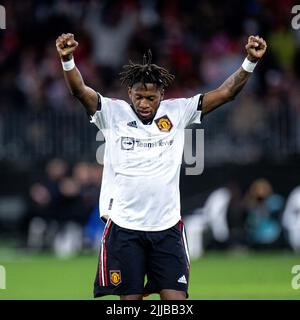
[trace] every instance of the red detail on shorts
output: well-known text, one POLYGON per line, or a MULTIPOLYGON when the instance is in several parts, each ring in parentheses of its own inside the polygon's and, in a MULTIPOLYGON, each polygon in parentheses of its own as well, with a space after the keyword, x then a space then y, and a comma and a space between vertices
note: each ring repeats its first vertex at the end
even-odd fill
POLYGON ((181 219, 179 222, 179 227, 181 233, 182 231, 183 223, 181 219))
POLYGON ((107 286, 108 284, 107 276, 106 263, 106 247, 105 242, 108 231, 111 224, 111 220, 110 219, 104 231, 103 238, 102 236, 103 254, 103 260, 104 258, 103 265, 102 264, 102 253, 100 248, 99 270, 99 285, 102 286, 102 285, 107 286), (104 271, 105 279, 104 277, 105 282, 103 285, 102 280, 102 267, 104 267, 104 271))
POLYGON ((102 281, 101 270, 102 266, 101 261, 101 250, 100 248, 99 263, 98 273, 99 281, 99 285, 102 286, 102 281))
POLYGON ((104 278, 105 284, 103 285, 108 286, 107 271, 107 266, 106 259, 107 261, 106 256, 106 247, 104 244, 104 278))

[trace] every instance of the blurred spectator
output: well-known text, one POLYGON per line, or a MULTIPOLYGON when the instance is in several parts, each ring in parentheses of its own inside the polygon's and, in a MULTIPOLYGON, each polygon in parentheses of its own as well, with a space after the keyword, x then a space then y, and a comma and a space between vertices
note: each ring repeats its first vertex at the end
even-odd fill
POLYGON ((189 244, 189 255, 191 259, 197 259, 201 257, 204 253, 205 249, 205 245, 204 236, 206 231, 208 227, 208 218, 202 208, 197 208, 191 214, 184 217, 184 222, 186 229, 187 240, 189 244))
POLYGON ((56 226, 55 220, 57 208, 60 200, 60 194, 59 185, 67 174, 68 166, 66 162, 61 159, 52 159, 46 164, 45 175, 32 185, 29 190, 29 200, 28 213, 25 219, 24 223, 27 234, 27 244, 30 248, 41 249, 50 245, 49 242, 52 237, 51 234, 55 232, 56 226))
POLYGON ((237 214, 241 214, 243 210, 237 210, 238 206, 236 202, 239 202, 240 198, 240 192, 238 184, 232 181, 225 186, 218 188, 209 194, 203 206, 194 210, 191 215, 189 215, 184 218, 189 246, 190 257, 196 259, 203 255, 204 251, 207 247, 214 248, 224 248, 230 245, 235 247, 242 244, 241 228, 242 230, 243 228, 242 218, 235 215, 237 214), (208 231, 211 234, 207 236, 208 231), (230 214, 230 221, 229 218, 229 212, 230 214))
POLYGON ((229 231, 227 221, 227 215, 228 207, 230 202, 231 194, 229 188, 219 188, 211 193, 206 202, 203 209, 208 218, 210 228, 211 228, 213 238, 219 242, 226 242, 229 238, 229 231))
POLYGON ((116 70, 119 68, 124 61, 124 57, 127 57, 128 46, 131 38, 135 30, 137 19, 135 8, 130 6, 130 2, 117 2, 112 5, 108 4, 100 4, 96 1, 91 3, 86 12, 84 24, 92 40, 93 45, 92 56, 93 62, 96 67, 99 67, 99 70, 105 82, 112 83, 115 77, 116 70))
POLYGON ((255 248, 272 248, 280 245, 282 230, 280 220, 281 222, 281 215, 284 203, 283 197, 274 193, 272 186, 268 180, 260 178, 254 181, 250 186, 246 195, 245 208, 247 217, 246 224, 246 235, 249 246, 255 248))
POLYGON ((296 52, 296 39, 292 29, 289 25, 286 25, 279 23, 275 30, 272 30, 270 34, 268 39, 270 47, 272 47, 272 52, 276 60, 277 64, 285 69, 290 70, 293 66, 294 59, 296 52))
POLYGON ((246 249, 245 232, 245 225, 246 219, 245 215, 243 193, 240 184, 233 178, 227 185, 227 187, 230 192, 231 197, 229 202, 226 216, 226 220, 228 225, 229 233, 229 237, 227 243, 228 248, 236 250, 242 249, 246 249))
POLYGON ((73 165, 72 176, 69 171, 67 163, 60 159, 53 159, 46 165, 45 172, 45 176, 40 179, 41 182, 35 182, 30 188, 30 204, 27 217, 28 224, 27 245, 30 249, 40 250, 43 249, 53 249, 56 254, 62 257, 71 255, 79 252, 84 246, 84 238, 83 229, 90 219, 93 210, 99 199, 99 189, 101 184, 102 168, 98 165, 85 162, 76 163, 73 165))
POLYGON ((299 186, 293 189, 288 197, 284 211, 282 219, 282 224, 286 233, 287 240, 292 248, 296 252, 300 252, 300 188, 299 186))
POLYGON ((75 181, 78 185, 83 205, 84 205, 83 215, 86 217, 88 213, 89 213, 93 210, 95 203, 97 203, 99 199, 99 189, 101 184, 102 172, 102 167, 97 164, 93 164, 85 162, 79 162, 74 165, 72 173, 75 181))
POLYGON ((95 249, 96 252, 98 252, 101 244, 101 240, 105 225, 105 224, 102 219, 100 219, 99 207, 99 203, 97 203, 94 207, 85 226, 83 230, 84 242, 85 247, 88 248, 95 249))
POLYGON ((98 66, 108 67, 112 69, 119 68, 124 60, 124 55, 126 57, 127 47, 131 37, 135 29, 137 16, 134 7, 128 7, 129 2, 122 2, 112 4, 114 5, 105 4, 107 5, 101 4, 95 1, 90 4, 87 8, 86 15, 84 23, 89 33, 92 38, 93 46, 92 54, 95 65, 98 66))
POLYGON ((79 253, 82 248, 82 228, 87 220, 87 214, 80 193, 80 188, 74 177, 65 177, 59 185, 60 194, 60 198, 55 211, 54 221, 57 225, 57 229, 54 236, 52 246, 55 254, 61 257, 67 257, 79 253))

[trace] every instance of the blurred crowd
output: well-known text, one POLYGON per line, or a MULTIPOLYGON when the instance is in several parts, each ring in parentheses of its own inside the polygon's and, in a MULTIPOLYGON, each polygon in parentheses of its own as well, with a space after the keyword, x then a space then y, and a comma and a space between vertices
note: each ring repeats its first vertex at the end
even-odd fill
MULTIPOLYGON (((300 51, 300 32, 291 27, 293 1, 287 0, 212 1, 185 1, 131 0, 113 1, 53 0, 43 1, 25 0, 21 2, 3 1, 7 15, 7 29, 0 32, 0 127, 7 123, 5 115, 15 113, 43 113, 47 112, 83 114, 78 102, 69 94, 63 79, 61 67, 55 46, 55 39, 62 33, 72 32, 79 43, 75 56, 76 62, 87 84, 100 91, 103 95, 127 99, 126 88, 121 87, 118 74, 129 59, 138 62, 149 48, 153 51, 153 62, 169 69, 177 77, 174 84, 167 92, 167 97, 186 97, 215 88, 240 66, 245 56, 245 45, 250 34, 258 34, 264 37, 268 43, 268 52, 256 70, 246 90, 230 107, 224 107, 208 116, 204 122, 208 151, 206 155, 213 161, 231 161, 227 154, 234 154, 234 161, 241 162, 257 161, 265 156, 280 157, 300 153, 300 95, 299 90, 300 70, 298 62, 300 51), (226 146, 227 153, 221 146, 226 146)), ((43 128, 35 126, 36 136, 43 136, 43 128)), ((9 145, 17 142, 15 138, 9 145)))
MULTIPOLYGON (((300 185, 292 189, 286 197, 280 194, 268 179, 261 177, 253 180, 243 187, 238 179, 230 179, 226 184, 211 188, 207 192, 195 194, 191 211, 182 205, 182 214, 186 229, 189 246, 190 256, 195 259, 201 257, 206 250, 246 250, 250 249, 259 250, 285 249, 300 252, 300 185)), ((103 167, 97 163, 79 162, 71 165, 62 159, 56 158, 47 162, 43 170, 33 176, 27 192, 25 196, 26 204, 22 214, 11 226, 10 234, 15 234, 19 239, 19 246, 37 252, 50 251, 61 257, 68 257, 86 251, 98 250, 105 223, 99 216, 99 195, 101 188, 102 173, 103 167)))
MULTIPOLYGON (((1 1, 6 10, 6 30, 0 30, 0 158, 23 162, 26 156, 33 172, 36 162, 44 158, 59 157, 49 161, 42 174, 30 186, 21 227, 25 235, 26 246, 35 250, 53 249, 58 255, 66 255, 97 246, 103 225, 99 218, 98 201, 102 169, 95 161, 96 146, 88 141, 95 140, 95 133, 78 123, 89 122, 81 106, 69 93, 63 79, 62 69, 55 46, 55 40, 62 33, 72 32, 79 44, 75 54, 75 61, 87 84, 106 96, 127 99, 127 90, 121 86, 118 74, 129 60, 141 63, 143 54, 151 48, 154 63, 165 67, 176 76, 174 84, 166 91, 166 97, 187 97, 216 88, 241 65, 245 56, 245 45, 249 35, 260 35, 269 43, 266 55, 257 67, 244 92, 235 100, 204 118, 206 166, 227 163, 249 164, 267 158, 276 161, 300 154, 300 29, 296 30, 291 27, 293 0, 210 1, 176 0, 138 0, 104 1, 84 0, 10 1, 1 1), (80 159, 88 146, 93 162, 80 159)), ((212 190, 204 203, 185 217, 192 257, 199 257, 209 246, 222 247, 246 247, 261 248, 289 246, 296 251, 300 250, 300 224, 299 187, 286 198, 277 193, 267 179, 258 179, 243 193, 235 183, 212 190)))
POLYGON ((184 217, 185 222, 190 253, 191 257, 196 259, 202 256, 207 249, 216 249, 245 250, 249 249, 256 250, 291 249, 295 252, 300 253, 300 186, 293 189, 286 199, 275 191, 270 181, 264 178, 259 178, 252 181, 244 193, 236 180, 232 180, 225 185, 214 190, 205 198, 205 202, 184 217))
POLYGON ((49 161, 45 166, 45 170, 35 177, 28 190, 26 208, 19 224, 19 231, 22 235, 24 241, 21 245, 36 251, 52 250, 58 255, 62 256, 77 253, 84 249, 89 249, 98 248, 101 237, 102 223, 99 216, 99 197, 103 167, 96 163, 80 162, 76 163, 72 166, 62 159, 57 158, 49 161))

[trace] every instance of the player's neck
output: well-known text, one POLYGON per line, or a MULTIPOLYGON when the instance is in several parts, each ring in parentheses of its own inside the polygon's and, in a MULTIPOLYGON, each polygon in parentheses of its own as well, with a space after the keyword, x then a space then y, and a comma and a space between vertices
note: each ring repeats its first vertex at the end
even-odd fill
POLYGON ((155 114, 153 115, 154 116, 148 119, 142 119, 135 110, 132 104, 130 104, 130 105, 132 109, 139 119, 144 125, 151 125, 156 114, 156 111, 155 114))
POLYGON ((153 119, 153 118, 145 120, 140 119, 144 125, 150 125, 152 123, 153 119))

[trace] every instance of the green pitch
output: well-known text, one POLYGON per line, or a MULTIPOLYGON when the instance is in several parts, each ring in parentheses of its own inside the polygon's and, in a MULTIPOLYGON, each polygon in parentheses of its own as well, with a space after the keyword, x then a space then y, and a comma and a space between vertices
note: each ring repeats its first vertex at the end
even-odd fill
MULTIPOLYGON (((277 253, 248 253, 244 254, 220 253, 208 253, 199 260, 191 262, 190 299, 300 299, 300 289, 296 290, 291 287, 292 276, 291 270, 293 266, 300 263, 300 257, 289 252, 277 253)), ((0 300, 5 299, 92 299, 92 289, 97 263, 97 255, 82 256, 66 260, 62 260, 48 255, 28 256, 13 254, 5 254, 0 251, 0 265, 4 266, 6 271, 6 289, 0 289, 0 300)), ((158 295, 152 295, 149 299, 158 299, 158 295)), ((109 296, 105 299, 117 299, 117 297, 109 296)))

